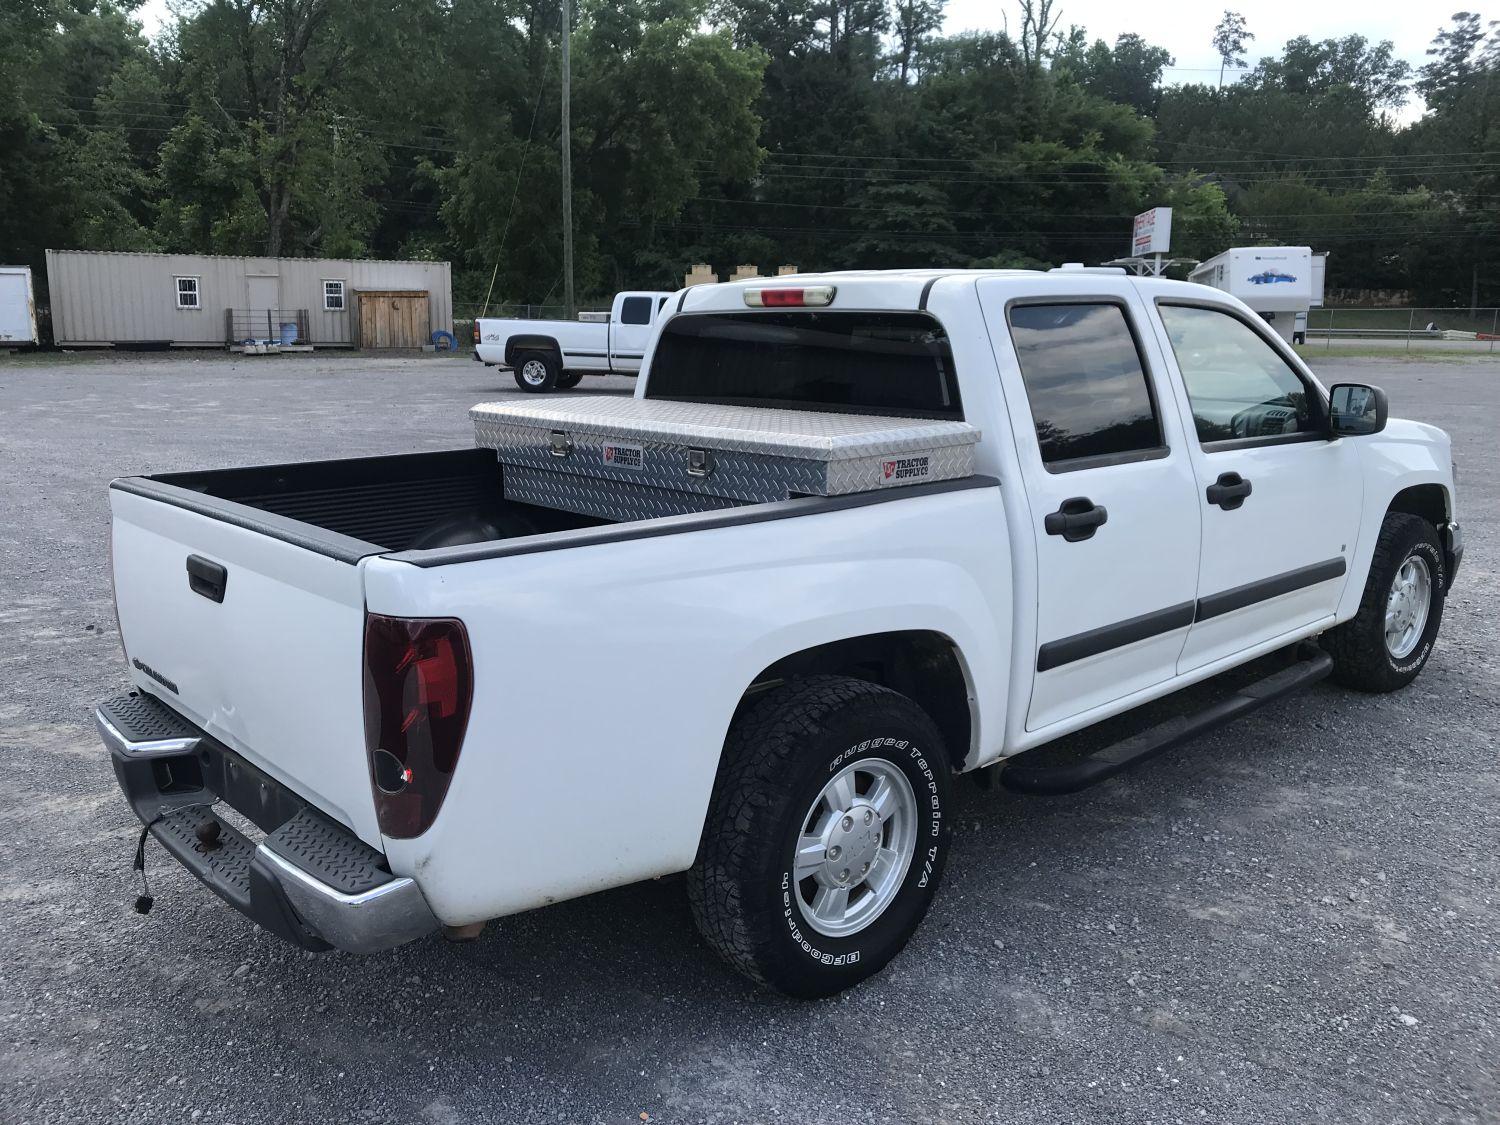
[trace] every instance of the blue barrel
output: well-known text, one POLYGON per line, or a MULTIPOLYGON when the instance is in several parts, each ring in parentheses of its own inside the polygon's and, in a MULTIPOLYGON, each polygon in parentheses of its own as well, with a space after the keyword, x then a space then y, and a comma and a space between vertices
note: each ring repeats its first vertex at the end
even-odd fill
POLYGON ((298 325, 294 322, 283 322, 280 326, 280 344, 289 346, 298 343, 298 325))

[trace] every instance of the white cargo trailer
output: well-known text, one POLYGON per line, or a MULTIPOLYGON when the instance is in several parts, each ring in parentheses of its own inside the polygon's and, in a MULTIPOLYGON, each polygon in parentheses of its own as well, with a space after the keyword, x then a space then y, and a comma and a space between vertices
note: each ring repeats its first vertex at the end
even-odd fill
POLYGON ((1299 313, 1305 315, 1316 299, 1321 304, 1321 276, 1315 276, 1314 255, 1309 247, 1283 247, 1234 247, 1202 263, 1189 274, 1189 281, 1214 287, 1237 297, 1258 313, 1288 342, 1292 341, 1299 313))
POLYGON ((30 267, 21 266, 0 266, 0 347, 37 344, 38 340, 33 287, 30 267))

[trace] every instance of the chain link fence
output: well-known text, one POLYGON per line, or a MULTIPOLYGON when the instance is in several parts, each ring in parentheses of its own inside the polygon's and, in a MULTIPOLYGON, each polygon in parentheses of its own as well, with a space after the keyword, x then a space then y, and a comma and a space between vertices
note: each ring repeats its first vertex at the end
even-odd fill
POLYGON ((1500 308, 1378 307, 1323 307, 1310 310, 1307 316, 1305 343, 1308 349, 1331 351, 1342 349, 1476 353, 1495 353, 1500 342, 1500 308))

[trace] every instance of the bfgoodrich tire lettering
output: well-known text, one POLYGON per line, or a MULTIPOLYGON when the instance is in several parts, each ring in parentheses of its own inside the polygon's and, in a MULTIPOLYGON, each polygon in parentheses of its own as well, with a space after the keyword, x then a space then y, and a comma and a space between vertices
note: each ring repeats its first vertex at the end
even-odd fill
POLYGON ((941 878, 949 847, 949 769, 939 733, 927 715, 908 698, 872 683, 831 675, 794 680, 765 694, 741 714, 729 733, 697 860, 688 877, 688 891, 695 918, 706 939, 730 964, 756 981, 793 996, 809 998, 832 995, 878 972, 900 951, 925 916, 941 878), (809 810, 830 780, 853 765, 857 775, 870 763, 885 763, 899 771, 914 795, 910 858, 894 896, 868 924, 842 937, 817 932, 796 898, 811 877, 798 867, 797 846, 805 835, 809 810))
POLYGON ((1407 685, 1421 672, 1432 652, 1441 623, 1447 580, 1444 558, 1435 527, 1422 518, 1404 513, 1389 513, 1382 525, 1359 610, 1353 619, 1325 634, 1321 643, 1334 659, 1333 679, 1344 686, 1372 693, 1391 692, 1407 685), (1399 659, 1393 655, 1386 641, 1386 621, 1393 585, 1407 560, 1414 557, 1424 564, 1431 583, 1426 621, 1416 645, 1399 659))

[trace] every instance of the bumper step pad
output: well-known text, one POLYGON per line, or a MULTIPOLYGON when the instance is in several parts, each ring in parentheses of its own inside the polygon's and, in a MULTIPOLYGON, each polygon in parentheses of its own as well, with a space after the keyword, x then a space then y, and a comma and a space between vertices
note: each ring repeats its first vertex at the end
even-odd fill
POLYGON ((130 747, 133 754, 144 757, 165 753, 183 753, 195 748, 203 733, 160 701, 142 692, 131 692, 100 704, 96 710, 96 717, 109 725, 130 747))
POLYGON ((332 821, 311 809, 306 809, 268 836, 264 846, 343 895, 362 894, 391 881, 392 877, 381 854, 332 821))

